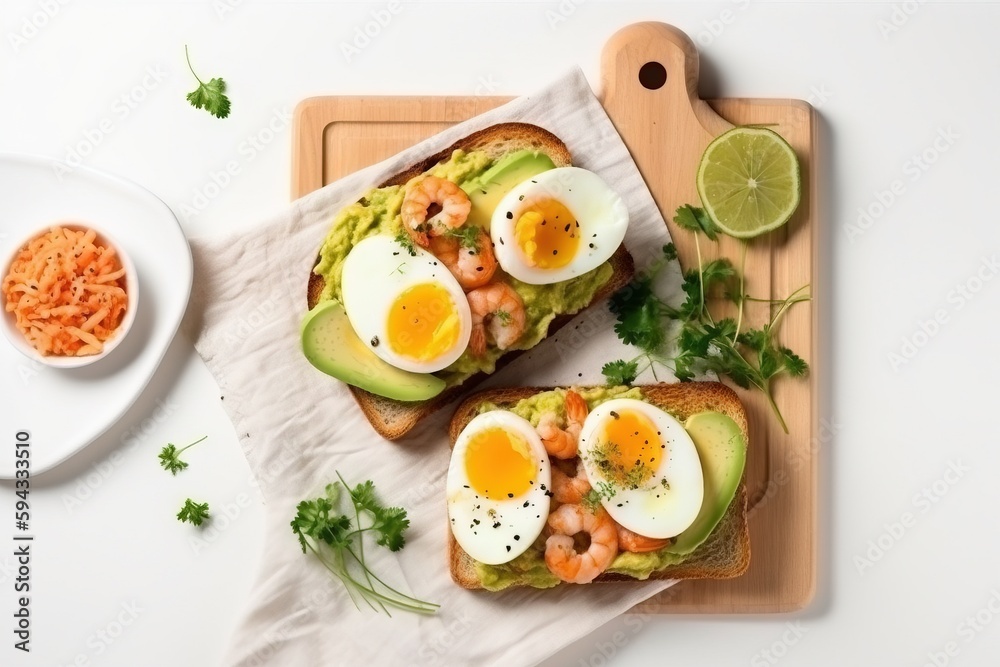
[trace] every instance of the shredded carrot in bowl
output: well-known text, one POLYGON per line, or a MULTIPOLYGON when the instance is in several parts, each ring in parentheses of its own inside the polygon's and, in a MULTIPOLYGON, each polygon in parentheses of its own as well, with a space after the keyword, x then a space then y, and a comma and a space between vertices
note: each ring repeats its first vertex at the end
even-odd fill
POLYGON ((19 250, 2 282, 2 290, 6 312, 15 314, 17 328, 41 355, 64 356, 86 356, 99 354, 121 325, 128 303, 125 269, 115 249, 100 242, 94 230, 56 226, 32 240, 19 250))

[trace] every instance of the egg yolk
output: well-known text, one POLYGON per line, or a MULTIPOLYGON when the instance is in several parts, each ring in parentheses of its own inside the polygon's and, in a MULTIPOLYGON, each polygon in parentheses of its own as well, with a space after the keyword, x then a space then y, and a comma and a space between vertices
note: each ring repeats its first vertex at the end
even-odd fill
POLYGON ((425 283, 411 286, 399 294, 390 306, 387 325, 388 344, 393 351, 402 356, 419 361, 425 361, 437 358, 453 348, 459 340, 461 322, 457 308, 449 292, 437 283, 425 283))
POLYGON ((472 487, 479 494, 494 500, 516 497, 525 493, 534 482, 536 469, 529 445, 523 438, 502 428, 494 427, 482 430, 472 436, 467 447, 465 458, 466 473, 472 487))
POLYGON ((565 267, 576 255, 580 244, 580 225, 568 208, 559 201, 548 199, 536 202, 525 211, 516 221, 514 230, 516 242, 532 266, 544 269, 565 267))
POLYGON ((653 476, 666 454, 665 447, 653 421, 642 413, 631 411, 613 412, 605 426, 596 457, 596 463, 611 481, 624 488, 638 488, 653 476))

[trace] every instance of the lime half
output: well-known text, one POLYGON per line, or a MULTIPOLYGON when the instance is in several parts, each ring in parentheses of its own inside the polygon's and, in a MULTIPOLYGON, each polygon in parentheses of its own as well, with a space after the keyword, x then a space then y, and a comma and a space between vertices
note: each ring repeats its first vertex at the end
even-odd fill
POLYGON ((725 233, 738 238, 751 238, 768 232, 784 224, 791 216, 799 204, 801 185, 799 163, 793 149, 780 135, 768 129, 756 127, 735 127, 713 140, 703 154, 697 174, 697 186, 704 208, 713 220, 725 233))

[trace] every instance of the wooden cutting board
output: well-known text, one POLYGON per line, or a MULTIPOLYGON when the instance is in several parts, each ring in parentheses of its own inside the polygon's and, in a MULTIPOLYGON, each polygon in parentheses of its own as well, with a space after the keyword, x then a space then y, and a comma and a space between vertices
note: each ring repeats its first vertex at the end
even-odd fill
MULTIPOLYGON (((809 361, 813 371, 807 380, 778 380, 774 394, 790 430, 785 435, 760 392, 738 391, 749 412, 751 432, 746 479, 750 500, 751 565, 747 574, 734 580, 684 582, 638 606, 637 611, 657 613, 750 613, 794 611, 810 603, 816 587, 816 453, 823 434, 818 432, 816 378, 819 373, 815 298, 822 298, 816 282, 817 233, 815 185, 816 131, 813 109, 804 101, 743 99, 702 100, 697 96, 699 61, 696 47, 686 34, 670 25, 649 22, 630 25, 612 36, 602 52, 600 99, 635 160, 669 226, 685 269, 697 265, 692 235, 675 227, 672 214, 680 204, 699 204, 694 175, 702 153, 712 138, 735 124, 766 124, 784 137, 797 152, 802 166, 803 198, 796 216, 783 228, 749 245, 746 262, 747 292, 759 298, 783 298, 802 285, 811 284, 814 303, 800 303, 790 311, 781 328, 779 340, 809 361)), ((450 126, 509 101, 499 97, 332 97, 308 98, 297 107, 294 124, 292 196, 296 198, 394 154, 450 126)), ((724 255, 737 261, 740 250, 739 242, 726 238, 718 248, 702 243, 702 254, 707 258, 724 255)), ((767 306, 759 303, 745 314, 748 326, 759 326, 768 315, 767 306)))

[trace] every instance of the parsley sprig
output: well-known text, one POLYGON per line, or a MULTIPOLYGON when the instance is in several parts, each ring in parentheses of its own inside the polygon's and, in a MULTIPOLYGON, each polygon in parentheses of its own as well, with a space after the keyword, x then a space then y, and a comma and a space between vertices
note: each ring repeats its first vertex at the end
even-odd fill
POLYGON ((181 470, 187 468, 189 464, 179 458, 181 453, 205 440, 209 436, 203 436, 202 438, 179 449, 173 443, 168 443, 161 451, 158 456, 161 467, 175 475, 181 470))
POLYGON ((784 431, 788 432, 787 425, 773 398, 771 381, 782 374, 800 378, 808 373, 808 365, 803 359, 775 339, 780 320, 794 304, 810 300, 807 284, 781 300, 757 299, 746 294, 743 273, 746 251, 745 243, 741 252, 741 267, 738 271, 727 258, 703 262, 699 238, 702 234, 713 242, 718 239, 719 229, 702 209, 687 205, 677 209, 674 220, 681 228, 694 232, 698 267, 684 273, 682 287, 686 300, 677 308, 658 298, 653 288, 657 274, 678 257, 673 243, 663 246, 661 259, 649 270, 613 296, 609 307, 617 317, 615 330, 621 340, 640 349, 641 353, 632 360, 614 360, 601 369, 610 385, 631 384, 639 374, 648 368, 655 374, 656 364, 672 369, 679 381, 690 381, 700 372, 713 371, 743 388, 755 387, 763 392, 784 431), (743 308, 746 301, 768 303, 770 311, 769 321, 760 328, 743 330, 743 308), (738 305, 738 317, 715 320, 707 305, 710 294, 720 293, 738 305), (672 340, 668 340, 668 331, 678 331, 672 340))
POLYGON ((405 546, 405 531, 410 524, 404 508, 386 507, 377 498, 373 481, 368 480, 352 488, 344 480, 338 471, 338 481, 326 486, 324 496, 300 502, 295 516, 290 525, 297 537, 304 553, 312 552, 329 571, 344 584, 352 601, 360 609, 355 596, 356 592, 373 610, 378 611, 375 605, 391 617, 386 606, 421 613, 434 613, 439 606, 404 594, 385 583, 368 566, 365 559, 364 537, 366 533, 374 537, 375 544, 396 552, 405 546), (351 507, 345 512, 341 512, 341 489, 347 489, 351 507))
POLYGON ((177 515, 177 519, 182 522, 188 522, 196 526, 201 526, 203 522, 209 519, 209 507, 208 503, 195 503, 192 499, 188 498, 177 515))
POLYGON ((230 112, 231 104, 229 98, 225 95, 226 84, 223 78, 213 78, 207 83, 203 82, 195 72, 191 63, 187 45, 185 45, 185 55, 189 69, 199 83, 198 88, 185 97, 195 108, 200 109, 204 108, 211 114, 219 118, 227 118, 230 112))

